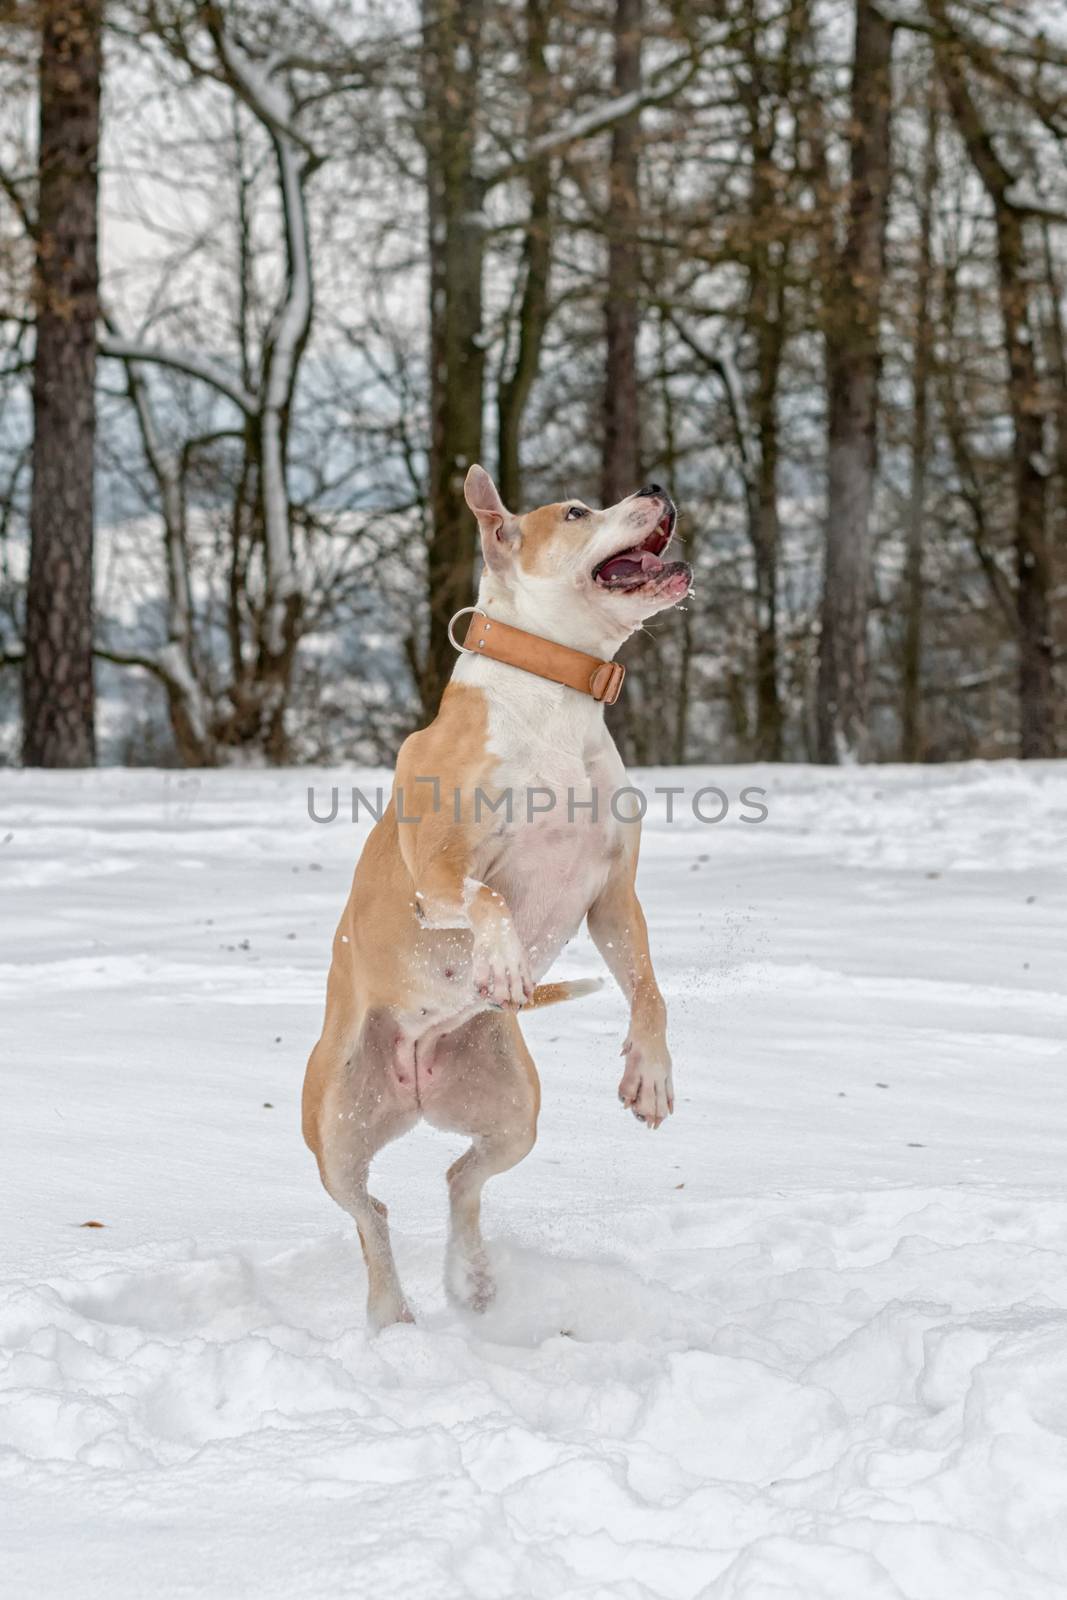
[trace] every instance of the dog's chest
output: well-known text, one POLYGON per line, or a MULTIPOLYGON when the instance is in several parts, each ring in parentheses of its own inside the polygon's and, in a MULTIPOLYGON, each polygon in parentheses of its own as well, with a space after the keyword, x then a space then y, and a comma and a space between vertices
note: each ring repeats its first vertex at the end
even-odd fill
POLYGON ((511 818, 497 838, 491 883, 505 896, 536 975, 540 976, 577 929, 606 882, 611 866, 623 849, 622 827, 612 811, 617 787, 604 759, 589 760, 542 751, 528 767, 505 765, 501 775, 511 797, 511 818))

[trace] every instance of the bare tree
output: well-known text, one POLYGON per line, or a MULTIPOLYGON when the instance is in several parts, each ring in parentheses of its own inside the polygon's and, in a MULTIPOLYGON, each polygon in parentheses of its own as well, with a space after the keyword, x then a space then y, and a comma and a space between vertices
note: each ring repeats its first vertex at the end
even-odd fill
MULTIPOLYGON (((166 691, 179 750, 190 765, 214 761, 227 749, 255 750, 275 761, 285 760, 289 749, 286 719, 296 652, 308 620, 310 565, 298 559, 299 526, 290 486, 289 452, 294 395, 314 313, 314 284, 307 190, 323 159, 302 124, 303 104, 289 59, 242 43, 228 31, 221 8, 208 4, 200 13, 211 48, 210 56, 174 19, 155 19, 159 36, 195 76, 222 84, 251 119, 269 149, 281 222, 283 261, 280 284, 263 337, 254 342, 244 314, 241 320, 240 376, 209 357, 123 334, 110 316, 101 353, 122 362, 148 465, 158 488, 166 555, 167 639, 154 653, 101 647, 99 652, 117 664, 143 667, 157 677, 166 691), (220 682, 209 653, 196 650, 185 488, 192 460, 223 433, 242 446, 230 531, 228 637, 229 669, 220 682), (178 451, 167 448, 145 373, 153 367, 194 380, 229 409, 233 422, 223 431, 216 425, 178 451)), ((236 171, 242 244, 238 273, 242 306, 248 299, 247 197, 238 139, 236 171)), ((300 65, 312 76, 324 66, 312 59, 300 65)))
POLYGON ((1016 608, 1019 661, 1020 753, 1025 757, 1053 757, 1056 748, 1052 626, 1050 606, 1051 566, 1047 527, 1048 466, 1045 457, 1046 403, 1037 361, 1038 335, 1033 278, 1029 265, 1025 210, 1013 199, 1014 174, 1000 155, 968 81, 965 44, 954 33, 942 0, 932 0, 931 11, 941 30, 935 40, 935 52, 952 116, 993 208, 996 234, 996 257, 1000 307, 1008 370, 1008 396, 1013 436, 1012 456, 1015 500, 1016 608))
MULTIPOLYGON (((639 155, 640 111, 619 118, 612 132, 608 171, 607 272, 604 294, 606 337, 601 478, 601 503, 609 506, 637 488, 641 466, 640 420, 637 347, 640 312, 641 270, 639 235, 642 217, 639 190, 640 168, 639 155)), ((641 86, 643 0, 616 0, 614 18, 614 89, 617 96, 636 98, 641 86)))
POLYGON ((902 673, 901 729, 900 757, 904 761, 920 761, 923 752, 922 685, 924 590, 924 532, 930 440, 930 380, 933 339, 931 305, 933 266, 933 210, 938 178, 938 106, 936 94, 930 94, 925 127, 925 153, 917 211, 918 231, 918 258, 915 279, 915 317, 912 371, 913 412, 910 445, 911 469, 904 581, 905 628, 902 673))
MULTIPOLYGON (((637 347, 641 313, 640 109, 618 120, 612 132, 608 171, 607 272, 604 295, 606 349, 604 373, 600 496, 603 506, 614 504, 639 486, 641 471, 641 426, 637 347)), ((625 644, 620 657, 629 675, 627 694, 606 712, 611 732, 629 760, 647 760, 648 750, 642 735, 647 722, 641 703, 646 699, 644 678, 645 638, 640 632, 625 644)), ((615 0, 613 25, 615 94, 637 98, 641 86, 643 0, 615 0)))
POLYGON ((432 712, 451 671, 453 652, 448 637, 448 622, 456 609, 468 602, 473 586, 474 544, 461 488, 467 469, 482 453, 485 352, 482 313, 486 185, 476 163, 476 138, 481 107, 479 79, 482 31, 485 23, 485 0, 424 0, 424 92, 423 139, 426 156, 428 241, 430 265, 430 380, 431 402, 430 500, 433 532, 428 552, 429 635, 420 688, 426 710, 432 712))
POLYGON ((891 79, 892 27, 872 0, 856 0, 848 138, 850 162, 846 236, 842 253, 826 279, 825 334, 828 405, 828 497, 817 703, 818 751, 821 761, 833 763, 863 759, 867 751, 867 627, 870 574, 870 523, 875 484, 880 360, 879 321, 890 182, 891 79))
POLYGON ((670 54, 640 88, 611 95, 582 112, 570 114, 535 138, 520 136, 521 146, 484 155, 479 147, 480 113, 486 96, 480 59, 488 13, 484 0, 423 0, 423 99, 421 126, 426 166, 430 268, 430 380, 431 388, 430 487, 431 527, 428 553, 429 637, 419 676, 425 713, 432 715, 455 658, 447 633, 450 616, 472 596, 475 546, 461 489, 466 468, 481 453, 487 335, 483 322, 483 289, 488 229, 485 208, 490 192, 521 177, 551 157, 631 119, 643 104, 666 103, 693 79, 699 55, 693 42, 670 54))
POLYGON ((756 592, 756 756, 763 761, 782 759, 784 719, 779 686, 778 595, 781 534, 779 475, 781 455, 780 388, 789 330, 788 295, 794 222, 792 208, 796 164, 796 117, 790 114, 803 61, 801 40, 811 26, 806 3, 791 7, 780 42, 767 48, 756 4, 750 9, 751 25, 742 44, 745 69, 741 85, 751 166, 744 326, 754 350, 751 419, 747 426, 738 384, 727 385, 727 398, 742 453, 756 592), (793 130, 792 140, 780 134, 781 123, 793 130))
MULTIPOLYGON (((497 398, 499 490, 506 505, 521 506, 521 439, 529 398, 539 370, 541 351, 549 315, 549 279, 552 243, 552 200, 553 178, 551 156, 545 155, 529 163, 526 179, 529 192, 529 208, 524 235, 520 302, 518 310, 514 357, 509 370, 501 378, 497 398)), ((529 100, 528 143, 534 148, 547 133, 552 102, 546 52, 554 0, 526 0, 527 87, 529 100)))
POLYGON ((97 293, 97 179, 100 117, 102 8, 100 0, 40 0, 41 44, 39 84, 39 193, 36 226, 36 340, 33 394, 33 473, 30 570, 27 590, 23 682, 23 760, 28 766, 77 767, 94 763, 94 701, 92 668, 95 396, 97 293))

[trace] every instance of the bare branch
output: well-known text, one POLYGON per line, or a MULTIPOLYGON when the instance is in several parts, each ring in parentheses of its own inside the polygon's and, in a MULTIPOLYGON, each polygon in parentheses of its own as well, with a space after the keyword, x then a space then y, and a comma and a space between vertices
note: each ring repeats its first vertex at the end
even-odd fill
POLYGON ((7 196, 17 215, 27 237, 32 240, 36 237, 37 227, 36 220, 28 204, 20 191, 16 180, 0 168, 0 188, 7 196))
POLYGON ((204 6, 204 18, 222 68, 228 82, 257 118, 276 136, 288 141, 303 151, 311 165, 320 165, 322 158, 307 138, 294 124, 292 98, 276 81, 278 62, 258 63, 225 31, 222 8, 214 3, 204 6))
POLYGON ((666 102, 684 90, 696 75, 700 59, 691 51, 686 51, 658 69, 643 88, 605 101, 531 142, 523 154, 483 174, 482 181, 486 190, 520 175, 530 164, 612 128, 616 123, 647 106, 666 102))
POLYGON ((99 645, 93 645, 93 653, 95 658, 106 661, 114 665, 140 668, 150 672, 162 681, 167 682, 167 675, 157 658, 143 653, 118 651, 99 645))
POLYGON ((99 343, 99 354, 119 360, 158 365, 202 381, 230 400, 247 415, 254 415, 259 407, 255 396, 244 389, 220 367, 210 361, 107 334, 99 343))

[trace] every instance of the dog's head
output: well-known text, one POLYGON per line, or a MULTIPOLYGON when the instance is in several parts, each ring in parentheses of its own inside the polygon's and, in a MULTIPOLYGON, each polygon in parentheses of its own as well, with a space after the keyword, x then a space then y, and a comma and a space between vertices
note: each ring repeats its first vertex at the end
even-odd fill
POLYGON ((550 504, 520 516, 507 511, 489 474, 477 464, 468 470, 464 496, 478 521, 485 564, 483 599, 499 599, 518 625, 585 648, 615 648, 648 617, 679 602, 689 591, 693 572, 686 562, 663 560, 674 533, 677 515, 673 501, 659 485, 651 484, 609 508, 595 511, 576 499, 550 504))

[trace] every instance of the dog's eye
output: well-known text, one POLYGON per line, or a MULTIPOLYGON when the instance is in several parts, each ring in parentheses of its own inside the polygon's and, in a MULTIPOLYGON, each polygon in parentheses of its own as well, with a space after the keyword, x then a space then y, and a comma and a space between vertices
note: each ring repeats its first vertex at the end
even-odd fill
POLYGON ((584 518, 590 514, 587 508, 577 505, 573 505, 567 508, 565 516, 565 520, 569 521, 584 518))

